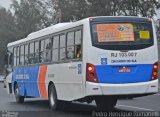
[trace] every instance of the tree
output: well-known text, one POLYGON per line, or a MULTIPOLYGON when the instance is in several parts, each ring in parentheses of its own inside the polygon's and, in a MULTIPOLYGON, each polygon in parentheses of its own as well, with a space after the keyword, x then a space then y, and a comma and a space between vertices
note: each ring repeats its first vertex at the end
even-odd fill
MULTIPOLYGON (((69 0, 73 2, 71 3, 73 4, 69 5, 73 7, 70 7, 70 13, 71 12, 73 13, 68 16, 70 16, 72 21, 76 21, 90 16, 91 15, 87 14, 87 12, 89 9, 89 4, 85 1, 87 0, 69 0)), ((68 12, 67 15, 68 13, 69 15, 69 11, 65 11, 68 12)))
POLYGON ((132 0, 134 1, 128 0, 121 0, 121 3, 119 8, 120 8, 119 10, 120 12, 121 10, 120 15, 125 15, 130 16, 128 15, 136 16, 151 17, 155 15, 156 14, 155 9, 159 7, 159 5, 160 1, 152 0, 132 0))
POLYGON ((17 40, 16 36, 17 32, 15 24, 15 20, 11 12, 6 10, 5 8, 0 8, 0 23, 1 21, 0 26, 0 45, 1 43, 0 48, 0 70, 1 74, 3 71, 4 61, 4 57, 6 49, 8 43, 13 41, 17 40))
POLYGON ((87 14, 86 10, 88 9, 88 3, 87 5, 86 0, 45 0, 45 2, 40 0, 38 0, 39 5, 44 8, 41 10, 46 12, 44 13, 48 15, 46 16, 49 16, 49 21, 53 23, 49 23, 51 24, 60 23, 58 22, 63 22, 74 21, 79 20, 85 17, 86 17, 86 12, 87 14))
POLYGON ((109 0, 87 0, 89 4, 89 8, 88 15, 90 14, 90 16, 110 16, 112 11, 110 10, 112 10, 111 7, 112 7, 111 2, 113 1, 109 0))
POLYGON ((111 16, 121 15, 130 16, 136 16, 151 17, 155 15, 155 9, 160 7, 160 1, 158 0, 87 0, 90 5, 90 9, 89 13, 93 15, 94 16, 100 15, 111 16))
POLYGON ((53 8, 51 3, 47 0, 42 0, 44 1, 40 0, 27 0, 33 3, 31 4, 34 5, 34 10, 37 11, 38 11, 40 20, 41 20, 42 28, 47 27, 53 24, 54 24, 54 18, 55 10, 53 8))
POLYGON ((21 0, 19 4, 17 0, 12 0, 13 4, 11 5, 14 10, 14 14, 16 21, 16 25, 19 32, 18 35, 19 39, 22 38, 28 37, 27 36, 28 34, 32 32, 36 31, 42 28, 42 24, 43 25, 41 21, 40 11, 36 8, 35 3, 35 1, 33 0, 21 0))

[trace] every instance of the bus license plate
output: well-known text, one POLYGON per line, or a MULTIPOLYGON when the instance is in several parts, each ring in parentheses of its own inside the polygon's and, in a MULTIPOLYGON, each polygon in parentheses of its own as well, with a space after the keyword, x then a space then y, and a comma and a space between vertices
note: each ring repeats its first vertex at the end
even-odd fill
POLYGON ((120 73, 124 73, 127 72, 127 73, 132 71, 129 69, 131 68, 120 68, 119 71, 120 73))

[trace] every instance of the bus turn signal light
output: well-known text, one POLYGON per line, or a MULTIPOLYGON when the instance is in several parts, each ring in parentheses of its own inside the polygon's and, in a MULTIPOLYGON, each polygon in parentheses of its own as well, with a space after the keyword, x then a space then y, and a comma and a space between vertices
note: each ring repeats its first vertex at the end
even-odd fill
POLYGON ((153 72, 153 76, 156 76, 157 74, 157 72, 153 72))
POLYGON ((158 62, 156 62, 153 66, 152 75, 151 80, 155 80, 158 79, 158 62))
POLYGON ((87 63, 86 70, 86 80, 90 82, 94 82, 97 83, 98 81, 96 73, 96 70, 94 65, 87 63))

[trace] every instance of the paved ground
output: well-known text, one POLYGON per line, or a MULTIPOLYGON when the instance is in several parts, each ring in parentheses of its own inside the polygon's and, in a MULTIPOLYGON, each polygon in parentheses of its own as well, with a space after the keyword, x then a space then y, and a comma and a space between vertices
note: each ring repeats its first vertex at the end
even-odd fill
MULTIPOLYGON (((6 93, 6 89, 4 89, 2 83, 0 83, 0 111, 3 111, 0 116, 2 115, 6 115, 3 113, 5 113, 4 111, 12 111, 17 112, 18 110, 19 115, 22 115, 22 117, 26 117, 24 116, 30 117, 34 116, 35 117, 40 115, 40 117, 46 117, 44 116, 51 117, 76 117, 74 116, 79 117, 83 116, 84 117, 88 117, 92 116, 94 110, 95 111, 96 111, 96 107, 94 103, 93 103, 89 105, 85 104, 73 103, 69 106, 68 106, 64 109, 60 111, 51 112, 48 107, 48 102, 47 100, 39 99, 26 99, 24 104, 17 104, 15 101, 14 95, 9 95, 6 93)), ((119 100, 114 110, 112 111, 121 112, 126 112, 145 111, 160 111, 160 94, 156 94, 156 95, 147 96, 139 98, 136 98, 132 100, 119 100)))

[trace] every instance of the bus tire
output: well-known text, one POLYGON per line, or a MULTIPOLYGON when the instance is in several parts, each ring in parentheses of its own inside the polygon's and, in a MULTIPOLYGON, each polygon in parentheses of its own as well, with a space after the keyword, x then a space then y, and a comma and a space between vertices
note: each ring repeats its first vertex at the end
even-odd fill
POLYGON ((95 100, 98 110, 103 111, 109 111, 113 110, 117 102, 117 99, 113 97, 101 97, 103 98, 99 98, 95 99, 95 100))
POLYGON ((60 101, 57 99, 57 95, 56 90, 54 84, 51 84, 49 87, 49 96, 48 94, 49 100, 49 105, 50 109, 54 111, 55 110, 57 110, 61 108, 62 106, 62 101, 60 101))
POLYGON ((24 96, 20 96, 19 91, 19 89, 18 84, 15 84, 14 91, 15 96, 17 104, 18 103, 24 103, 24 96))

